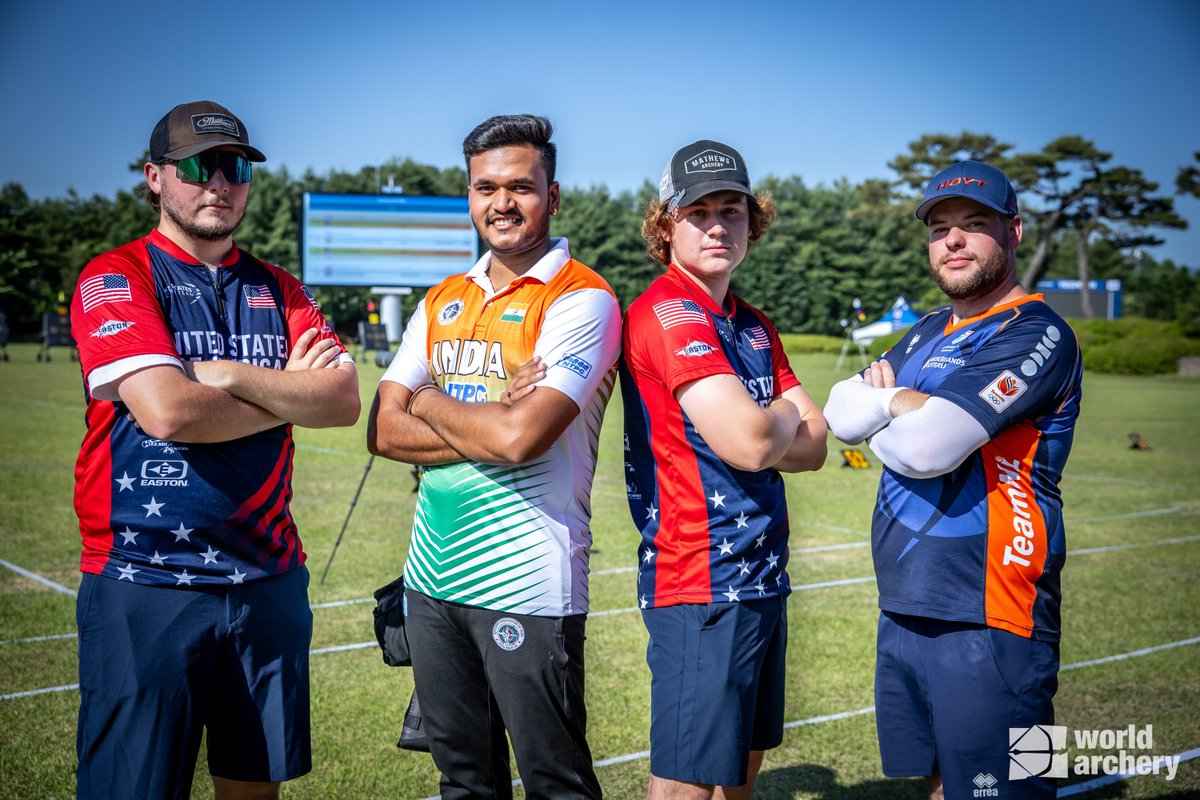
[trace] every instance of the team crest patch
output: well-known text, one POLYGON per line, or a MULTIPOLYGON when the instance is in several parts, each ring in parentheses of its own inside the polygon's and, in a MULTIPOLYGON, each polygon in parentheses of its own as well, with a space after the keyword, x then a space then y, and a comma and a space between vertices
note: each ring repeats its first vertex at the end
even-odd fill
POLYGON ((528 310, 528 304, 521 304, 513 303, 507 307, 501 317, 501 322, 511 322, 520 323, 525 320, 528 310))
POLYGON ((986 400, 998 413, 1002 411, 1025 392, 1029 386, 1011 371, 1005 370, 979 393, 979 396, 986 400))
POLYGON ((492 632, 493 639, 500 648, 506 651, 514 651, 522 645, 525 639, 525 631, 520 622, 512 618, 506 617, 500 619, 494 624, 492 632))
POLYGON ((453 321, 463 310, 465 306, 463 299, 459 298, 448 303, 441 308, 438 314, 438 320, 440 324, 445 325, 453 321))
POLYGON ((675 356, 688 357, 700 357, 713 352, 717 349, 706 343, 694 340, 688 342, 682 349, 675 351, 675 356))

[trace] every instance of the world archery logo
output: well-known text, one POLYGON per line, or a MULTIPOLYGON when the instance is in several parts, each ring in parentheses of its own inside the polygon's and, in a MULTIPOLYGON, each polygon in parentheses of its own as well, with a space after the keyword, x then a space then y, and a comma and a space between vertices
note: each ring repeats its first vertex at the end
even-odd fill
POLYGON ((1026 728, 1009 728, 1009 780, 1019 780, 1033 777, 1064 778, 1068 776, 1068 757, 1066 751, 1067 726, 1037 725, 1026 728))

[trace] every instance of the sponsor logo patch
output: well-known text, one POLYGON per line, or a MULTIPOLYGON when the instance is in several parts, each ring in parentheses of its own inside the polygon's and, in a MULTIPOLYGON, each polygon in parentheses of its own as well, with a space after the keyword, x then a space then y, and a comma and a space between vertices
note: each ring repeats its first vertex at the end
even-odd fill
POLYGON ((198 303, 202 295, 199 288, 191 284, 168 284, 165 288, 168 293, 186 299, 192 304, 198 303))
POLYGON ((555 366, 561 366, 579 375, 580 377, 587 378, 593 366, 585 359, 569 353, 562 356, 555 366))
POLYGON ((492 632, 493 639, 500 648, 509 652, 514 651, 522 645, 525 639, 525 632, 521 623, 513 618, 503 617, 494 624, 492 632))
POLYGON ((216 113, 208 113, 190 116, 194 134, 224 134, 237 138, 239 134, 239 129, 236 121, 227 115, 216 113))
POLYGON ((89 335, 94 338, 101 338, 117 334, 133 326, 134 322, 126 321, 107 320, 101 326, 89 335))
POLYGON ((440 324, 445 325, 453 321, 463 310, 466 303, 460 298, 452 301, 443 306, 438 313, 438 320, 440 324))
POLYGON ((187 486, 187 478, 189 470, 187 462, 182 460, 147 460, 142 463, 140 475, 141 479, 140 486, 187 486))
POLYGON ((997 412, 1001 412, 1027 390, 1028 385, 1022 380, 1009 370, 1006 370, 979 392, 979 396, 989 402, 997 412))
POLYGON ((705 150, 688 160, 685 164, 685 174, 704 172, 736 171, 737 167, 736 160, 730 155, 710 148, 705 150))
POLYGON ((700 357, 713 352, 717 349, 706 343, 694 340, 687 343, 682 349, 675 351, 675 356, 688 357, 700 357))
POLYGON ((1046 329, 1041 341, 1036 346, 1027 359, 1021 363, 1020 369, 1023 375, 1032 378, 1050 357, 1053 350, 1061 339, 1061 333, 1056 326, 1050 325, 1046 329))

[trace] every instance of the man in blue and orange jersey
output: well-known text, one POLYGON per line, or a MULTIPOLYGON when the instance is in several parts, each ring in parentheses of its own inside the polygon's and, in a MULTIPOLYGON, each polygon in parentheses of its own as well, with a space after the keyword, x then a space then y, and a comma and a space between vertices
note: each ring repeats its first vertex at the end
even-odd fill
POLYGON ((305 557, 290 510, 294 426, 351 426, 359 415, 356 368, 303 285, 289 273, 241 251, 231 239, 245 212, 254 162, 265 161, 238 117, 214 102, 180 104, 161 119, 151 134, 144 197, 161 217, 151 234, 91 260, 80 276, 70 315, 85 382, 87 428, 77 464, 75 501, 83 541, 82 578, 77 607, 81 699, 77 734, 79 798, 175 798, 189 794, 202 735, 207 730, 208 761, 217 799, 278 797, 278 783, 310 771, 308 652, 311 636, 305 557))
POLYGON ((1070 450, 1081 397, 1081 355, 1073 331, 1037 294, 1030 294, 1018 283, 1016 251, 1023 235, 1015 191, 1003 171, 982 163, 966 160, 941 171, 929 183, 915 216, 927 224, 932 275, 951 303, 927 314, 878 362, 832 389, 825 412, 835 436, 849 444, 867 440, 884 465, 872 528, 872 546, 880 597, 875 694, 883 772, 892 777, 925 776, 932 796, 967 797, 978 789, 997 789, 999 797, 1054 797, 1055 760, 1046 757, 1044 769, 1008 755, 1011 750, 1050 750, 1045 727, 1052 723, 1059 659, 1061 570, 1066 553, 1059 482, 1070 450))
POLYGON ((567 239, 550 237, 550 223, 560 204, 552 123, 540 116, 520 114, 492 117, 476 127, 463 142, 471 220, 489 249, 468 272, 447 278, 427 292, 407 326, 397 356, 383 376, 369 417, 368 447, 374 454, 427 467, 422 477, 404 574, 407 628, 423 720, 446 800, 512 797, 508 736, 528 799, 598 799, 601 795, 585 733, 584 648, 591 536, 591 493, 603 415, 613 388, 620 343, 620 312, 616 297, 602 276, 571 257, 567 239))
POLYGON ((742 155, 728 145, 703 139, 676 151, 663 174, 658 199, 649 205, 643 225, 649 255, 668 268, 628 309, 624 330, 621 381, 626 430, 626 477, 629 506, 640 531, 638 601, 650 636, 647 659, 651 672, 651 752, 649 798, 750 798, 764 750, 780 745, 783 730, 788 542, 789 529, 782 471, 818 470, 826 457, 826 425, 821 412, 792 372, 774 325, 765 315, 729 291, 731 275, 776 216, 770 196, 753 194, 742 155))

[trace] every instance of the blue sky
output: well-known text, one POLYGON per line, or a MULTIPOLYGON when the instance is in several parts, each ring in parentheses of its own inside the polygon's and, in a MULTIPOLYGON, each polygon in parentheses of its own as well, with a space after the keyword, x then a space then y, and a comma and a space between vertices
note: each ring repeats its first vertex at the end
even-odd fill
MULTIPOLYGON (((978 3, 637 2, 567 3, 254 2, 211 4, 117 0, 110 3, 13 0, 0 9, 0 98, 9 117, 0 128, 0 181, 18 181, 35 197, 116 192, 138 182, 126 165, 139 156, 157 119, 178 101, 216 99, 241 116, 272 167, 352 170, 404 156, 441 167, 459 164, 461 139, 476 123, 493 114, 526 111, 548 115, 557 126, 562 184, 627 189, 656 178, 673 149, 701 137, 726 141, 742 151, 753 175, 799 175, 810 185, 893 175, 886 163, 925 132, 987 132, 1021 150, 1037 150, 1059 135, 1081 134, 1172 192, 1176 170, 1200 150, 1200 4, 1189 0, 978 3)), ((1200 200, 1180 198, 1176 205, 1192 228, 1171 234, 1155 255, 1200 266, 1200 200)))

